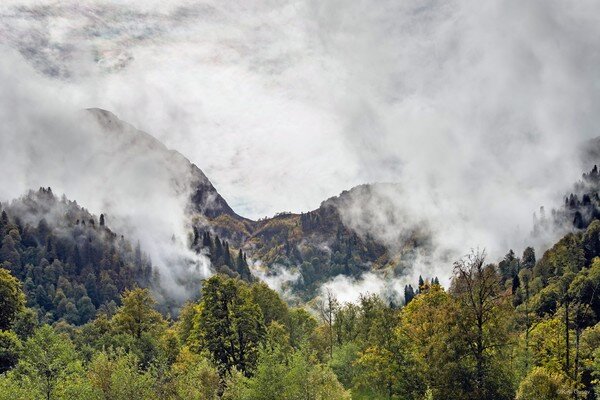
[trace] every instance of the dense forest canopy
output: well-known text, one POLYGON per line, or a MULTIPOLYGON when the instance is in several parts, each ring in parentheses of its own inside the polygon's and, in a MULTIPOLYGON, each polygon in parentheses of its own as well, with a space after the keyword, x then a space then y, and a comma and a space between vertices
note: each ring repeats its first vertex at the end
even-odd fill
POLYGON ((74 202, 56 198, 48 187, 1 206, 0 227, 3 239, 0 251, 0 399, 333 399, 597 399, 600 392, 600 223, 591 209, 597 199, 596 167, 578 186, 591 201, 577 201, 574 194, 552 215, 562 223, 569 220, 574 228, 539 257, 530 246, 520 256, 511 249, 499 263, 490 263, 484 251, 473 251, 455 262, 450 286, 444 288, 437 277, 423 277, 405 287, 403 304, 365 292, 356 303, 341 303, 330 290, 300 307, 291 307, 274 291, 251 275, 246 254, 212 233, 195 230, 190 234, 190 247, 209 256, 218 273, 198 285, 198 296, 184 305, 176 317, 168 313, 160 293, 154 289, 152 265, 140 248, 108 229, 106 216, 94 217, 74 202))
POLYGON ((152 264, 138 244, 134 246, 122 236, 117 235, 107 227, 105 214, 95 217, 76 203, 65 198, 59 199, 53 194, 51 188, 40 188, 9 204, 5 204, 0 212, 0 234, 2 241, 0 252, 0 265, 22 282, 28 306, 35 310, 41 321, 50 323, 61 320, 77 325, 86 323, 95 317, 97 310, 114 310, 120 302, 120 293, 137 285, 144 287, 150 286, 152 278, 152 264))
POLYGON ((201 300, 186 304, 177 319, 166 318, 156 310, 156 303, 148 289, 137 288, 123 291, 117 309, 104 308, 83 325, 75 326, 65 317, 51 325, 39 321, 36 312, 27 306, 22 284, 6 269, 0 270, 0 290, 3 295, 2 313, 0 399, 125 399, 129 398, 200 399, 512 399, 596 399, 600 369, 600 295, 600 246, 600 222, 595 222, 584 232, 567 235, 537 261, 530 247, 518 258, 511 251, 499 265, 487 264, 484 253, 475 252, 456 262, 451 286, 445 289, 434 280, 421 279, 412 299, 404 306, 389 305, 378 296, 365 294, 358 303, 340 304, 331 292, 308 308, 290 308, 276 293, 260 282, 250 283, 218 274, 203 282, 201 300))
POLYGON ((600 162, 600 1, 412 0, 345 1, 279 0, 0 0, 0 400, 600 400, 600 169, 592 164, 600 162))

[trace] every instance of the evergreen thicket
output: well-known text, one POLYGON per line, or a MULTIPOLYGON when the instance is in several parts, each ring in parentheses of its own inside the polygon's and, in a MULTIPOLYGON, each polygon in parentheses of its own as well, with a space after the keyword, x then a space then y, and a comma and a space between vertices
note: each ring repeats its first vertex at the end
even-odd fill
POLYGON ((123 237, 112 232, 106 225, 106 217, 102 214, 99 221, 75 202, 57 198, 50 188, 40 188, 15 201, 0 208, 0 266, 22 282, 28 306, 36 312, 41 321, 52 323, 61 319, 71 324, 83 324, 94 318, 98 310, 114 310, 120 302, 120 294, 126 289, 136 286, 148 286, 152 278, 152 264, 140 249, 139 242, 135 247, 123 237))

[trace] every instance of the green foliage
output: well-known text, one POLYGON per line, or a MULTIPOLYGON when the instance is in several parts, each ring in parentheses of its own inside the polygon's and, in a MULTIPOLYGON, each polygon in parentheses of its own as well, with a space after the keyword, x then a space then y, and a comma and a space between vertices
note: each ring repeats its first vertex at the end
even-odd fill
POLYGON ((76 373, 79 368, 76 352, 73 345, 67 336, 56 333, 49 325, 43 325, 35 331, 32 337, 25 342, 22 357, 19 362, 17 370, 19 374, 25 377, 48 399, 58 398, 55 392, 60 381, 72 374, 76 373))
POLYGON ((586 264, 585 252, 581 244, 580 235, 572 234, 568 234, 557 243, 553 247, 550 251, 546 252, 542 258, 533 269, 534 277, 540 277, 545 284, 550 279, 553 275, 560 276, 566 272, 577 272, 586 264))
POLYGON ((96 392, 100 394, 100 399, 121 400, 129 400, 133 399, 150 400, 155 398, 154 386, 154 380, 150 372, 139 369, 139 360, 133 355, 120 352, 111 353, 101 352, 95 355, 88 368, 89 381, 96 392))
POLYGON ((594 379, 592 382, 594 385, 594 390, 596 394, 597 397, 600 397, 600 347, 597 347, 593 355, 592 368, 592 374, 594 379))
POLYGON ((288 328, 290 337, 290 344, 297 348, 304 344, 308 343, 310 341, 314 334, 318 324, 317 320, 306 310, 303 308, 292 308, 289 312, 289 324, 288 328))
POLYGON ((411 347, 417 366, 417 370, 424 382, 422 388, 428 388, 433 399, 459 398, 463 397, 461 381, 457 378, 464 374, 464 369, 461 362, 465 353, 465 343, 461 340, 457 340, 460 336, 456 323, 459 316, 455 299, 439 286, 434 286, 429 291, 419 294, 403 311, 398 333, 406 338, 411 347))
POLYGON ((550 371, 559 373, 563 371, 564 365, 564 361, 566 354, 566 345, 562 335, 563 331, 563 326, 560 318, 552 318, 541 322, 531 331, 530 338, 530 344, 532 352, 532 365, 543 367, 550 371))
POLYGON ((256 400, 277 400, 283 398, 293 400, 314 400, 335 400, 350 399, 349 393, 343 388, 330 368, 317 362, 309 353, 299 350, 288 356, 277 348, 273 349, 263 348, 261 351, 258 365, 255 375, 247 381, 239 399, 256 400))
POLYGON ((259 346, 265 341, 265 326, 263 316, 259 305, 254 303, 248 285, 236 279, 213 276, 204 282, 202 290, 203 297, 199 307, 199 311, 195 316, 193 329, 188 340, 190 346, 198 351, 206 349, 218 367, 222 375, 229 374, 234 368, 249 376, 255 368, 258 356, 259 346))
POLYGON ((84 372, 82 368, 78 373, 69 374, 58 382, 56 390, 55 389, 56 398, 62 400, 103 400, 102 395, 98 389, 94 387, 84 372))
POLYGON ((572 398, 570 394, 572 391, 565 382, 564 378, 559 374, 550 372, 540 367, 535 367, 523 380, 519 386, 516 396, 516 400, 567 400, 572 398))
POLYGON ((12 371, 1 375, 0 376, 0 400, 24 400, 41 399, 45 398, 36 385, 27 377, 20 376, 12 371))
POLYGON ((258 282, 251 285, 250 292, 253 302, 259 305, 263 316, 265 325, 269 325, 272 321, 276 321, 287 326, 289 318, 287 305, 275 291, 271 289, 263 282, 258 282))
POLYGON ((170 384, 172 393, 172 400, 212 400, 217 399, 220 387, 220 378, 217 370, 206 358, 190 352, 188 348, 183 348, 172 368, 172 380, 170 384))
POLYGON ((358 372, 355 364, 359 356, 360 346, 355 342, 346 342, 334 350, 333 357, 329 364, 331 368, 336 375, 341 384, 346 388, 352 388, 353 384, 357 379, 358 372))
POLYGON ((113 319, 113 324, 117 332, 125 333, 140 339, 144 333, 161 329, 163 325, 163 320, 161 314, 154 309, 155 302, 148 289, 143 289, 137 288, 132 290, 126 290, 122 297, 123 306, 119 310, 113 319))
POLYGON ((0 374, 5 372, 12 368, 16 365, 20 355, 22 346, 21 342, 15 333, 11 331, 0 331, 0 374))
POLYGON ((37 314, 32 308, 26 308, 19 312, 16 316, 13 327, 13 331, 18 335, 21 340, 25 340, 29 338, 34 332, 38 325, 38 318, 37 314))
POLYGON ((0 330, 7 330, 11 328, 18 313, 23 309, 25 301, 25 297, 21 289, 21 283, 8 271, 6 269, 0 268, 0 330))
POLYGON ((462 377, 472 389, 466 390, 464 394, 465 398, 508 399, 513 398, 513 376, 509 365, 511 353, 510 342, 510 325, 512 309, 509 295, 501 288, 499 275, 494 265, 485 265, 485 253, 472 253, 454 264, 454 274, 451 290, 454 302, 454 312, 451 316, 451 323, 456 329, 456 336, 451 337, 461 355, 458 363, 461 367, 462 377))

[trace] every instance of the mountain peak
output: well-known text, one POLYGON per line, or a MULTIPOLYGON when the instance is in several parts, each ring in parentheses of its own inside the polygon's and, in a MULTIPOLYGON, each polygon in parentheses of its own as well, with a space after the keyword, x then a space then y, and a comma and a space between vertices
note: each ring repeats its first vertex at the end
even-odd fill
POLYGON ((157 159, 164 163, 166 168, 189 172, 186 177, 178 176, 172 176, 177 187, 189 187, 191 191, 190 206, 191 210, 207 217, 214 218, 224 214, 239 219, 245 219, 235 213, 225 200, 217 191, 211 182, 201 169, 176 150, 169 149, 160 141, 153 136, 120 119, 112 112, 99 108, 89 108, 85 110, 90 114, 101 129, 107 134, 125 136, 127 144, 158 155, 157 159))

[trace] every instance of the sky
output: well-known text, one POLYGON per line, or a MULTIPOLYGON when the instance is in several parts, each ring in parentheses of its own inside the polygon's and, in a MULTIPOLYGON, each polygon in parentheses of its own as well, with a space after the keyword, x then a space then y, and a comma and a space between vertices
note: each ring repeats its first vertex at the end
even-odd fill
MULTIPOLYGON (((362 183, 393 182, 397 190, 385 185, 378 199, 348 209, 347 223, 394 241, 397 232, 424 225, 434 232, 441 251, 467 252, 469 248, 484 247, 496 258, 512 246, 519 253, 528 242, 533 212, 541 206, 554 207, 587 166, 577 162, 576 146, 598 135, 600 96, 600 2, 592 0, 445 0, 364 1, 320 0, 244 0, 195 1, 71 0, 57 1, 3 0, 0 6, 0 44, 4 67, 3 86, 10 80, 27 82, 27 94, 42 106, 59 98, 63 105, 48 108, 60 114, 92 106, 107 109, 196 162, 237 213, 254 219, 283 211, 305 211, 317 208, 321 201, 362 183), (365 208, 373 211, 366 223, 359 215, 365 208)), ((15 95, 0 97, 6 118, 28 119, 28 101, 15 108, 15 95)))

